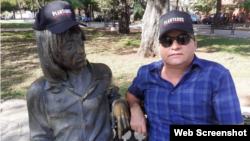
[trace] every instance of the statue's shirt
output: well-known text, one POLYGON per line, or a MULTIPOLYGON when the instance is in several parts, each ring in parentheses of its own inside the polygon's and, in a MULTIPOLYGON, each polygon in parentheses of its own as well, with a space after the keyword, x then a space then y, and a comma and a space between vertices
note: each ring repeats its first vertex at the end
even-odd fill
POLYGON ((111 77, 112 77, 110 69, 106 65, 100 64, 87 64, 90 70, 92 75, 92 79, 90 87, 86 91, 85 95, 80 95, 74 92, 72 87, 68 85, 63 85, 60 93, 53 93, 50 91, 48 82, 43 77, 35 81, 31 86, 28 93, 28 106, 30 126, 30 130, 31 140, 47 141, 51 140, 56 141, 108 141, 112 140, 113 134, 111 127, 110 110, 110 106, 114 100, 120 98, 121 96, 118 92, 118 88, 111 85, 111 77))

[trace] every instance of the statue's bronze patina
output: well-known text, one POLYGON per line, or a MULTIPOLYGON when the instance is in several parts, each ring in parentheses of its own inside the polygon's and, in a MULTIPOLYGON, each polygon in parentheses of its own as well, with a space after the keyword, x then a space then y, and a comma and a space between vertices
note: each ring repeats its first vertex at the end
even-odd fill
MULTIPOLYGON (((90 63, 86 58, 84 43, 85 36, 79 25, 75 24, 67 27, 63 26, 63 31, 61 28, 55 31, 55 29, 51 29, 52 26, 42 26, 43 16, 47 16, 40 13, 37 17, 34 27, 40 61, 41 66, 44 76, 33 82, 28 91, 27 98, 28 111, 29 115, 30 135, 30 140, 35 141, 111 141, 113 137, 113 133, 112 129, 115 125, 114 118, 117 121, 118 135, 120 139, 122 135, 129 127, 129 114, 127 104, 118 91, 118 87, 114 86, 112 82, 112 73, 110 69, 107 65, 99 63, 90 63)), ((48 7, 52 5, 53 8, 62 5, 70 6, 68 9, 72 10, 71 7, 67 2, 55 1, 50 3, 46 10, 43 9, 39 12, 44 12, 48 14, 48 7)), ((47 24, 53 23, 54 18, 52 21, 46 20, 47 24)), ((75 20, 73 15, 72 21, 75 20)), ((57 22, 56 26, 60 26, 57 22)))

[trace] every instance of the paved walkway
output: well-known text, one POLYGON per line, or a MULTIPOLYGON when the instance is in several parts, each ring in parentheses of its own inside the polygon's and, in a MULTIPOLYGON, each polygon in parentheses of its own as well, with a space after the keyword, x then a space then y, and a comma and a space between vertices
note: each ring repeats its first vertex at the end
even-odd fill
POLYGON ((214 36, 222 37, 239 38, 250 38, 250 28, 237 27, 237 26, 235 27, 234 36, 231 36, 231 30, 214 30, 214 34, 210 34, 211 30, 210 25, 193 25, 195 34, 197 35, 214 36))
MULTIPOLYGON (((13 99, 4 102, 0 104, 1 117, 0 121, 1 125, 1 141, 29 141, 29 134, 30 130, 29 129, 28 116, 27 105, 26 100, 18 99, 13 99)), ((140 134, 136 133, 134 133, 135 138, 139 140, 138 141, 145 139, 146 137, 140 134)), ((127 140, 131 138, 131 133, 129 130, 122 138, 125 140, 127 140)))
MULTIPOLYGON (((238 38, 250 38, 250 28, 243 28, 243 24, 236 24, 235 27, 234 36, 230 36, 231 30, 214 30, 214 34, 210 34, 211 30, 211 26, 209 25, 197 24, 193 24, 195 35, 213 36, 223 37, 238 38)), ((132 29, 136 29, 141 30, 142 23, 138 23, 134 25, 130 25, 131 30, 132 29)))
MULTIPOLYGON (((28 141, 29 139, 29 128, 28 117, 26 100, 17 99, 13 99, 4 102, 0 104, 1 117, 0 121, 1 125, 1 141, 28 141)), ((246 115, 250 116, 250 107, 240 107, 242 108, 242 112, 245 116, 246 115)), ((135 134, 136 138, 140 139, 144 139, 145 137, 136 133, 135 134)), ((129 139, 129 137, 131 134, 132 133, 128 133, 123 136, 123 139, 129 139)))
MULTIPOLYGON (((214 30, 214 34, 210 34, 211 30, 211 25, 195 24, 193 24, 195 35, 213 36, 223 37, 238 38, 250 38, 250 28, 245 28, 244 29, 243 24, 235 24, 235 27, 234 36, 230 36, 231 30, 214 30)), ((112 29, 112 24, 108 24, 110 25, 108 27, 104 27, 104 24, 102 23, 92 23, 87 26, 89 27, 100 28, 108 28, 112 29)), ((141 30, 142 24, 141 22, 137 22, 136 24, 132 24, 130 25, 130 29, 141 30)), ((114 30, 118 30, 118 26, 117 28, 116 26, 114 30)), ((117 27, 117 24, 116 25, 117 27)))
MULTIPOLYGON (((235 24, 235 29, 234 36, 230 36, 231 30, 214 30, 214 34, 210 34, 210 25, 197 24, 193 24, 195 35, 214 36, 222 37, 239 38, 250 38, 250 28, 245 28, 244 29, 243 24, 235 24)), ((96 22, 88 24, 88 27, 97 28, 104 28, 109 28, 113 30, 118 30, 118 26, 117 28, 118 23, 116 23, 116 27, 113 28, 112 25, 114 24, 110 23, 107 27, 104 26, 104 23, 96 22)), ((31 28, 11 28, 7 29, 1 29, 1 31, 21 31, 34 30, 31 28)), ((14 20, 1 20, 1 23, 7 23, 14 22, 18 23, 18 22, 28 23, 32 23, 35 21, 31 20, 30 21, 14 20)), ((136 22, 135 24, 131 24, 130 27, 130 29, 139 30, 141 30, 142 24, 141 22, 136 22)))
POLYGON ((28 141, 29 139, 29 129, 28 116, 27 109, 26 100, 22 100, 12 99, 0 104, 1 117, 0 121, 1 125, 1 141, 28 141))

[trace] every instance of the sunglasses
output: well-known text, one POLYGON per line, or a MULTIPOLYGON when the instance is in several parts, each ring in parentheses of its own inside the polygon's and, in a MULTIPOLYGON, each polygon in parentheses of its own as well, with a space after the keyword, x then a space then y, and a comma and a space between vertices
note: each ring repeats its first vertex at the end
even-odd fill
POLYGON ((196 39, 195 38, 195 36, 190 34, 183 34, 181 35, 180 35, 176 37, 164 37, 159 40, 160 44, 164 47, 169 47, 173 44, 174 40, 177 40, 177 43, 181 45, 185 45, 189 43, 190 42, 190 38, 196 39))

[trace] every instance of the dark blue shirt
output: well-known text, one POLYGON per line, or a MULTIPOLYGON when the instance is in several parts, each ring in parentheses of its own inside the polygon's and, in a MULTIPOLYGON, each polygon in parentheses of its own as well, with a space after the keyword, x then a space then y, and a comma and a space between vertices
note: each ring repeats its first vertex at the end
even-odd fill
POLYGON ((163 60, 143 66, 140 68, 136 77, 133 81, 133 84, 129 87, 128 91, 144 102, 148 120, 147 130, 150 141, 169 141, 170 125, 185 125, 200 124, 204 125, 223 124, 237 124, 243 122, 240 106, 233 80, 229 71, 221 65, 217 63, 201 59, 195 56, 194 59, 189 69, 184 74, 176 86, 161 77, 161 72, 163 65, 163 60))

